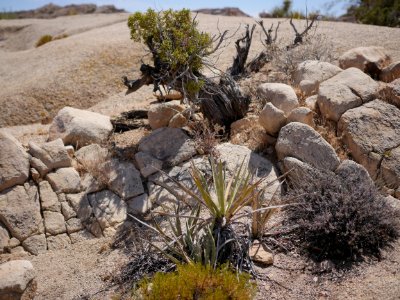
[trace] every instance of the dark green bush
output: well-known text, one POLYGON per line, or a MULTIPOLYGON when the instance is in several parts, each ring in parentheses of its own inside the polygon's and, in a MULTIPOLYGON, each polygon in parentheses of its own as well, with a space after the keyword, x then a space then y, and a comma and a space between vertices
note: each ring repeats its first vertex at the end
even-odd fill
POLYGON ((289 223, 298 227, 295 232, 299 245, 305 248, 312 257, 318 260, 327 259, 353 261, 361 259, 367 255, 379 257, 381 249, 389 245, 400 236, 399 212, 389 205, 372 184, 350 175, 345 178, 340 177, 331 172, 321 172, 314 173, 311 177, 297 184, 296 188, 292 188, 289 193, 290 198, 297 197, 293 201, 300 204, 293 206, 289 206, 286 211, 289 223))
POLYGON ((358 21, 367 24, 396 27, 400 27, 400 0, 357 0, 348 10, 347 15, 354 15, 358 21))
POLYGON ((242 300, 253 299, 255 292, 255 284, 250 281, 250 276, 244 273, 240 274, 233 273, 226 265, 215 270, 209 266, 203 266, 199 264, 188 264, 184 265, 179 265, 176 272, 168 273, 156 273, 152 280, 144 280, 140 285, 139 293, 146 300, 174 300, 178 299, 185 300, 197 299, 230 300, 242 300))

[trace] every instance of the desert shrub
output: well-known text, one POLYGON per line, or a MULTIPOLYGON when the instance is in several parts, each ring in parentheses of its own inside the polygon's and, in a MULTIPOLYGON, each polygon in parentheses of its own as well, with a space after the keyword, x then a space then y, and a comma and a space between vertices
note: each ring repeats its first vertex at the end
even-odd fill
POLYGON ((295 233, 300 246, 304 247, 312 257, 318 260, 328 259, 354 261, 369 255, 379 257, 382 248, 388 246, 400 235, 399 212, 393 209, 378 192, 372 184, 351 175, 346 178, 340 177, 329 171, 317 171, 309 177, 304 176, 304 180, 289 190, 289 197, 298 204, 288 207, 286 211, 288 222, 297 227, 295 233))
POLYGON ((159 273, 155 274, 154 278, 150 280, 144 280, 140 286, 140 292, 144 300, 159 299, 171 300, 180 299, 212 299, 216 300, 231 299, 244 300, 253 298, 255 293, 255 284, 251 282, 248 273, 237 274, 231 271, 227 266, 223 266, 215 270, 208 266, 203 266, 200 264, 188 264, 184 265, 179 265, 176 272, 170 273, 159 273))
POLYGON ((36 44, 36 47, 39 47, 47 43, 52 41, 53 39, 52 35, 44 35, 40 37, 36 44))
POLYGON ((400 27, 400 1, 396 0, 355 0, 352 6, 348 7, 347 15, 354 15, 357 20, 365 24, 382 25, 380 26, 400 27))
POLYGON ((281 18, 288 17, 290 13, 290 10, 292 5, 292 1, 290 0, 284 0, 281 7, 276 7, 272 10, 271 15, 276 18, 281 18))

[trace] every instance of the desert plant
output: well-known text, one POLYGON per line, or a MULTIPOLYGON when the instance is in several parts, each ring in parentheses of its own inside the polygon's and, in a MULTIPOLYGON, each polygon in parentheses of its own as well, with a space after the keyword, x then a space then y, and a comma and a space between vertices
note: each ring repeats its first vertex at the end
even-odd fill
POLYGON ((242 95, 233 79, 227 75, 222 76, 219 84, 200 73, 205 65, 210 68, 215 68, 208 59, 211 54, 217 51, 226 38, 227 31, 221 33, 213 38, 207 33, 199 31, 197 21, 191 17, 190 11, 186 9, 178 11, 169 10, 158 12, 150 9, 145 13, 138 12, 129 17, 128 23, 131 33, 131 38, 137 42, 143 42, 147 47, 152 58, 153 65, 143 63, 140 68, 142 78, 135 80, 130 80, 126 77, 123 78, 125 84, 128 88, 128 93, 133 92, 145 85, 154 84, 154 91, 162 92, 161 86, 168 91, 174 89, 183 94, 185 100, 194 105, 199 105, 203 114, 210 120, 221 125, 227 125, 244 116, 247 111, 250 99, 242 95))
POLYGON ((396 0, 355 0, 353 1, 349 1, 353 3, 347 10, 347 16, 354 15, 358 21, 365 24, 382 25, 380 26, 400 27, 400 1, 396 0))
POLYGON ((36 47, 39 47, 47 43, 52 41, 53 39, 52 35, 44 35, 39 38, 39 39, 36 43, 36 47))
POLYGON ((298 183, 289 190, 289 196, 299 204, 295 206, 289 206, 286 210, 288 222, 296 227, 295 233, 300 244, 314 258, 318 260, 328 259, 353 261, 360 259, 366 255, 379 256, 381 249, 389 245, 400 235, 399 212, 389 205, 370 182, 360 179, 355 175, 351 175, 346 178, 340 177, 329 171, 317 171, 301 177, 305 180, 298 183))
POLYGON ((215 270, 208 266, 204 266, 200 264, 195 264, 191 265, 177 265, 177 272, 169 273, 157 273, 151 280, 147 279, 143 280, 140 284, 137 292, 144 300, 159 299, 171 300, 180 299, 213 299, 217 300, 230 299, 244 300, 251 299, 255 296, 255 284, 250 281, 250 276, 244 273, 238 274, 232 272, 228 266, 222 266, 215 270))

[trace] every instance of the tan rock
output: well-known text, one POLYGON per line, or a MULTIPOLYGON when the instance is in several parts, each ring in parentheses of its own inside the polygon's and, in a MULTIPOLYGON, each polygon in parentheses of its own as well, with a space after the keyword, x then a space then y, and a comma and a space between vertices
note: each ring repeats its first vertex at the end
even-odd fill
POLYGON ((397 61, 384 68, 380 74, 380 80, 386 82, 391 82, 395 80, 400 78, 400 61, 397 61))
POLYGON ((0 264, 0 299, 6 299, 4 300, 13 299, 21 299, 21 297, 24 292, 32 282, 36 275, 34 268, 31 262, 26 260, 15 260, 0 264))
POLYGON ((168 127, 169 123, 173 116, 185 110, 185 106, 181 105, 180 101, 172 101, 164 103, 155 104, 151 106, 148 112, 148 118, 150 127, 154 130, 163 127, 168 127))
POLYGON ((374 68, 380 71, 391 63, 391 58, 383 47, 372 46, 370 47, 360 47, 349 50, 342 55, 339 59, 339 64, 342 69, 347 69, 353 67, 360 69, 364 72, 368 72, 374 68))
POLYGON ((181 113, 177 113, 179 114, 176 114, 170 119, 169 124, 168 126, 172 128, 180 128, 185 127, 188 121, 185 116, 181 113))
POLYGON ((71 241, 68 235, 66 233, 64 234, 57 235, 55 236, 51 236, 47 238, 48 248, 48 250, 59 250, 63 249, 68 248, 71 243, 71 241))
POLYGON ((259 118, 259 122, 265 129, 270 135, 276 135, 285 124, 286 124, 287 120, 284 112, 276 107, 271 103, 267 103, 264 107, 260 114, 259 118))
POLYGON ((258 93, 264 102, 270 102, 277 108, 283 111, 287 116, 290 112, 290 111, 299 106, 297 95, 291 86, 281 83, 265 83, 260 85, 257 89, 258 93))
POLYGON ((314 124, 313 118, 314 114, 313 111, 306 107, 298 107, 291 112, 287 120, 289 121, 287 122, 298 122, 306 124, 312 127, 314 124))
POLYGON ((75 193, 80 192, 81 188, 80 178, 79 174, 75 169, 71 167, 72 168, 61 168, 52 173, 47 174, 46 178, 51 185, 53 190, 57 193, 75 193))
POLYGON ((305 99, 305 106, 313 111, 316 111, 317 107, 317 101, 318 95, 314 95, 312 96, 311 96, 305 99))
POLYGON ((255 262, 265 266, 268 266, 273 264, 274 260, 273 254, 269 252, 260 244, 253 244, 250 249, 249 252, 250 258, 255 262))

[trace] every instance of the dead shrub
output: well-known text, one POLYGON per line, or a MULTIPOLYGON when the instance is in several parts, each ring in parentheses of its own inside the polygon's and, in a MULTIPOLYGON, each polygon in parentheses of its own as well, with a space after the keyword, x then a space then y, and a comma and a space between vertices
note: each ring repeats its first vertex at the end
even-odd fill
POLYGON ((297 206, 289 206, 286 210, 286 216, 289 224, 296 226, 294 233, 296 237, 295 240, 301 248, 305 249, 311 257, 319 261, 326 259, 345 261, 356 261, 361 259, 365 256, 372 256, 379 257, 383 248, 390 246, 392 242, 400 236, 400 212, 391 207, 372 184, 361 180, 354 175, 342 178, 329 171, 318 171, 308 175, 308 179, 297 183, 295 187, 290 188, 288 194, 289 202, 296 202, 297 206))
POLYGON ((219 156, 215 148, 221 140, 225 134, 225 129, 219 125, 215 124, 212 125, 208 120, 191 121, 188 123, 188 127, 190 128, 197 151, 202 155, 211 155, 215 157, 219 156))

